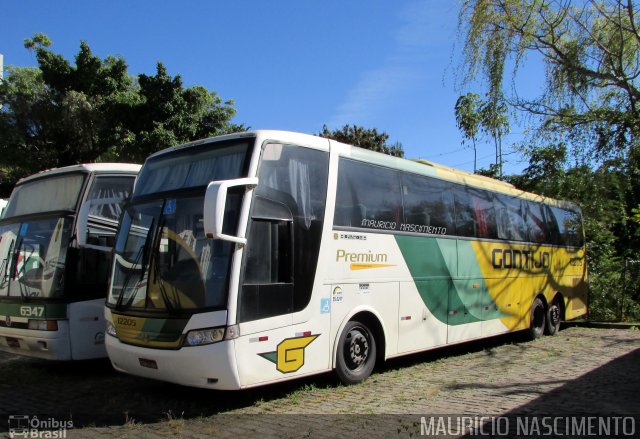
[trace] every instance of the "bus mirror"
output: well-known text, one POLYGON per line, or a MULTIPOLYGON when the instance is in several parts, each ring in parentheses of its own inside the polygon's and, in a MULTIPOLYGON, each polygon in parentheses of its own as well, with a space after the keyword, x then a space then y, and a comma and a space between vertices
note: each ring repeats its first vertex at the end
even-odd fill
POLYGON ((254 188, 258 183, 258 177, 244 178, 232 180, 217 181, 213 181, 208 184, 205 196, 204 205, 203 218, 204 232, 206 237, 210 239, 218 239, 233 242, 242 245, 246 244, 246 237, 228 235, 223 233, 223 224, 228 190, 230 187, 245 186, 249 189, 254 188))
MULTIPOLYGON (((76 229, 75 230, 76 241, 79 247, 83 247, 87 246, 87 241, 89 233, 88 228, 89 230, 88 224, 90 211, 93 207, 111 204, 117 204, 122 203, 122 199, 118 198, 104 198, 102 199, 96 199, 86 200, 82 205, 77 215, 76 229)), ((93 247, 100 248, 95 246, 89 246, 93 247)))
POLYGON ((89 212, 91 208, 91 203, 86 201, 79 210, 76 225, 76 229, 75 233, 78 246, 82 247, 86 245, 87 241, 88 233, 88 220, 89 212))

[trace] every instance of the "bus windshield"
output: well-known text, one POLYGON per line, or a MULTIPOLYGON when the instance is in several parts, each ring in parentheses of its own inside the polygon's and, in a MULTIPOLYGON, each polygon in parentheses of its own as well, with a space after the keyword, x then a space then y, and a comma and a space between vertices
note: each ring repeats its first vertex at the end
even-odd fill
POLYGON ((85 173, 70 173, 72 174, 56 175, 31 181, 19 185, 15 187, 5 211, 3 218, 5 219, 16 216, 66 210, 69 211, 75 211, 80 195, 81 190, 85 179, 85 173))
MULTIPOLYGON (((132 308, 141 311, 174 314, 187 313, 205 308, 218 309, 226 307, 229 272, 233 243, 207 239, 204 233, 203 222, 204 192, 209 181, 246 177, 246 163, 249 152, 249 141, 215 148, 211 145, 175 151, 152 158, 144 165, 134 191, 134 196, 123 217, 115 248, 115 264, 108 304, 120 310, 132 308)), ((243 191, 229 191, 226 208, 225 227, 236 228, 243 191)))
POLYGON ((63 277, 70 234, 72 219, 65 217, 54 217, 0 225, 0 296, 12 296, 26 298, 52 298, 61 296, 63 292, 63 277))
POLYGON ((211 181, 232 179, 242 177, 248 160, 250 142, 246 141, 213 147, 210 143, 202 146, 183 149, 153 157, 146 162, 141 171, 134 190, 133 198, 151 194, 155 194, 189 188, 204 187, 211 181))

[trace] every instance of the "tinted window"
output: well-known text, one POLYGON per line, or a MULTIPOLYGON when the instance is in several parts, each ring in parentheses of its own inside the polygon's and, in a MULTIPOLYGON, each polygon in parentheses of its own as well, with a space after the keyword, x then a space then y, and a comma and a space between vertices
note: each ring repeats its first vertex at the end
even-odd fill
POLYGON ((491 193, 485 191, 473 188, 467 188, 457 187, 455 191, 456 206, 456 233, 461 236, 484 238, 497 238, 495 211, 491 193))
POLYGON ((128 177, 120 176, 118 177, 97 177, 92 186, 87 199, 96 201, 89 211, 89 215, 109 220, 119 221, 122 210, 122 202, 129 197, 135 177, 131 176, 128 177))
POLYGON ((360 227, 389 230, 398 230, 403 221, 402 206, 402 197, 398 171, 345 159, 340 159, 339 172, 334 224, 340 226, 360 227))
POLYGON ((441 234, 454 233, 454 209, 450 190, 451 184, 442 181, 427 177, 410 174, 402 175, 405 224, 401 225, 401 231, 413 231, 421 233, 430 233, 441 234))
POLYGON ((89 213, 86 243, 92 246, 97 246, 102 248, 85 247, 74 250, 73 256, 76 260, 75 265, 75 281, 77 285, 73 290, 86 295, 104 296, 106 293, 112 262, 111 250, 115 243, 116 234, 124 200, 128 198, 131 192, 135 176, 106 176, 96 178, 92 185, 85 203, 92 203, 89 213))
POLYGON ((135 190, 134 197, 155 193, 187 188, 205 186, 211 181, 231 179, 245 176, 245 166, 250 147, 248 142, 237 143, 211 143, 198 147, 187 148, 173 153, 159 155, 148 160, 142 168, 135 190))
POLYGON ((256 196, 254 203, 250 234, 251 242, 247 249, 246 264, 244 283, 250 284, 292 283, 292 247, 293 243, 292 232, 292 215, 289 209, 282 204, 256 196))
POLYGON ((527 235, 522 211, 521 200, 517 198, 501 194, 496 194, 494 203, 496 211, 497 232, 498 238, 507 240, 522 241, 527 241, 527 235))
POLYGON ((474 212, 472 211, 471 199, 470 195, 465 191, 463 187, 457 187, 453 190, 455 202, 455 211, 456 235, 460 236, 471 237, 475 236, 474 212))
POLYGON ((528 241, 536 243, 545 243, 550 241, 550 235, 548 226, 545 220, 544 208, 542 204, 537 203, 530 201, 525 201, 526 211, 526 223, 528 234, 528 241))
POLYGON ((245 260, 245 269, 240 304, 240 321, 248 321, 298 311, 305 308, 309 303, 316 270, 325 209, 328 172, 328 153, 292 145, 269 144, 264 147, 258 175, 259 182, 254 199, 245 260))
POLYGON ((583 242, 582 223, 580 214, 569 210, 555 207, 550 207, 555 219, 557 225, 559 234, 558 238, 559 244, 573 246, 582 246, 583 242))
POLYGON ((16 186, 12 194, 4 214, 4 218, 21 215, 62 210, 75 210, 84 181, 86 173, 73 173, 52 176, 32 181, 16 186))
POLYGON ((470 205, 473 214, 472 218, 474 230, 473 236, 477 238, 489 238, 493 239, 498 237, 498 233, 496 223, 496 216, 495 207, 493 203, 493 195, 489 192, 474 188, 467 188, 467 193, 469 197, 470 205))

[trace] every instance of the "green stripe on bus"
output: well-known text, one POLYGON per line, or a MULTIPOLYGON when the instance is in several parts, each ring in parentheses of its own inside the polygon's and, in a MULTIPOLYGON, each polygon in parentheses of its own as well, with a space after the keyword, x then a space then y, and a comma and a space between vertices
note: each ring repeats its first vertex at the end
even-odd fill
POLYGON ((163 319, 147 318, 144 323, 142 332, 149 337, 148 341, 164 341, 162 342, 174 341, 180 338, 185 327, 188 322, 188 319, 163 319))
POLYGON ((499 318, 504 315, 498 309, 490 295, 477 262, 472 248, 469 242, 427 237, 396 235, 395 238, 415 283, 417 289, 425 305, 438 320, 449 325, 457 325, 499 318))
POLYGON ((49 319, 63 319, 67 318, 67 304, 53 303, 0 303, 0 315, 4 316, 49 319))

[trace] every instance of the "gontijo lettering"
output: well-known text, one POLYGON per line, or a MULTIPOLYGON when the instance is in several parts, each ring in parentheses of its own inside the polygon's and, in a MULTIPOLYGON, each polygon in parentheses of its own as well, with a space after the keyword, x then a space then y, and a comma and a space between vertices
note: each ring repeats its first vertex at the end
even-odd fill
POLYGON ((492 264, 495 269, 508 268, 531 269, 550 268, 550 252, 537 252, 533 250, 498 249, 497 249, 492 250, 492 264))

